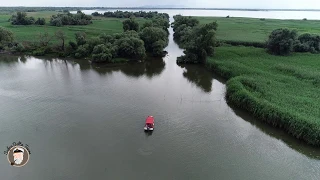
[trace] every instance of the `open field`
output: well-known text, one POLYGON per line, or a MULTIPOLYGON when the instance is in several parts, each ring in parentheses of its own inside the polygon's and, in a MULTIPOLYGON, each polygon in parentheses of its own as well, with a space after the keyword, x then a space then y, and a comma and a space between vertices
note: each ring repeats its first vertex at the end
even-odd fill
POLYGON ((235 105, 252 113, 254 116, 275 126, 284 128, 288 132, 296 137, 314 145, 320 146, 320 113, 319 109, 320 105, 320 64, 319 55, 306 53, 302 54, 300 52, 288 57, 275 56, 267 54, 264 49, 249 47, 220 47, 216 49, 216 55, 208 59, 207 65, 220 75, 229 79, 227 86, 227 97, 228 101, 235 105))
MULTIPOLYGON (((54 31, 55 32, 60 29, 66 33, 67 37, 67 41, 74 40, 75 36, 74 34, 79 31, 86 32, 89 38, 90 37, 98 36, 102 33, 110 34, 123 32, 122 23, 125 19, 110 18, 106 18, 102 17, 96 18, 93 19, 93 24, 80 26, 62 26, 64 27, 49 26, 49 22, 51 15, 58 13, 51 11, 43 11, 41 12, 29 12, 27 16, 32 16, 36 18, 42 17, 46 18, 46 25, 44 26, 33 25, 23 26, 12 25, 8 20, 11 16, 9 15, 0 15, 0 25, 10 30, 14 33, 16 41, 20 42, 23 41, 37 41, 39 38, 38 33, 47 31, 50 35, 54 35, 54 31)), ((148 20, 141 18, 137 18, 137 20, 141 25, 148 20)), ((57 41, 54 38, 53 41, 57 41)))
POLYGON ((284 28, 295 29, 300 33, 298 34, 305 33, 309 33, 320 34, 320 21, 310 20, 288 20, 266 19, 263 20, 255 18, 237 18, 229 17, 231 18, 219 17, 195 17, 201 22, 199 23, 204 24, 209 23, 216 20, 218 24, 217 37, 218 40, 236 41, 251 42, 265 42, 267 39, 269 34, 275 29, 280 28, 284 28))

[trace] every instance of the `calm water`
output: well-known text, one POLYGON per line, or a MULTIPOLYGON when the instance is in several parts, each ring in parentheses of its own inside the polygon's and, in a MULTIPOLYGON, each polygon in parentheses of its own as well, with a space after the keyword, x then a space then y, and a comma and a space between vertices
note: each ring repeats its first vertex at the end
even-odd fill
POLYGON ((224 81, 202 67, 196 66, 179 66, 175 64, 176 57, 183 53, 173 41, 171 28, 170 42, 167 48, 168 56, 162 59, 151 59, 144 63, 117 67, 91 66, 83 61, 77 62, 71 60, 24 58, 0 56, 0 148, 4 149, 14 141, 21 141, 28 144, 32 152, 30 162, 22 168, 14 168, 9 165, 5 155, 1 155, 0 168, 1 180, 46 180, 75 179, 79 180, 96 179, 148 179, 152 180, 219 179, 244 179, 248 180, 291 179, 320 179, 320 150, 305 145, 282 132, 257 121, 242 111, 230 107, 224 99, 225 91, 224 81), (155 130, 152 134, 144 134, 143 127, 147 115, 154 115, 156 123, 155 130))

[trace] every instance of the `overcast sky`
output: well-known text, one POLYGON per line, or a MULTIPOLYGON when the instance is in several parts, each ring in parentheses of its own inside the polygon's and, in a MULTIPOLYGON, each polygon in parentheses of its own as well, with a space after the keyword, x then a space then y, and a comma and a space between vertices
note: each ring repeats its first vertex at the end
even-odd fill
POLYGON ((92 7, 92 6, 115 7, 135 7, 149 5, 155 6, 156 5, 171 5, 189 7, 193 7, 200 8, 198 7, 217 8, 270 8, 303 9, 320 9, 320 4, 319 0, 162 0, 158 1, 150 0, 10 0, 0 0, 0 6, 87 6, 92 7))

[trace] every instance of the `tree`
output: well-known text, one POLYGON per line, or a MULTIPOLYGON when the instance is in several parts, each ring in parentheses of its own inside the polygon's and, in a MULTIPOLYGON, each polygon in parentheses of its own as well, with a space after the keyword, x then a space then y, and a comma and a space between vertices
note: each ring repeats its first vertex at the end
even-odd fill
POLYGON ((14 15, 12 15, 11 20, 11 21, 13 25, 29 25, 34 24, 35 20, 33 17, 27 17, 27 14, 24 12, 18 12, 14 15))
POLYGON ((277 29, 272 32, 269 36, 269 38, 267 42, 267 48, 268 52, 277 55, 289 55, 292 51, 293 53, 294 43, 297 38, 297 32, 294 30, 284 29, 280 28, 282 29, 277 29))
POLYGON ((80 45, 77 49, 75 53, 75 57, 77 58, 81 58, 89 56, 90 53, 88 51, 89 47, 88 47, 89 45, 87 44, 83 44, 85 45, 80 45))
POLYGON ((126 31, 132 30, 137 31, 139 30, 139 24, 134 18, 130 18, 130 19, 123 21, 123 30, 126 31))
POLYGON ((45 18, 38 18, 36 22, 35 20, 35 24, 38 25, 45 25, 46 21, 45 18))
POLYGON ((169 20, 170 19, 166 19, 161 17, 157 17, 152 19, 153 26, 158 27, 160 27, 164 29, 165 30, 166 30, 170 27, 169 20))
POLYGON ((52 39, 52 35, 51 37, 48 32, 45 30, 45 32, 41 33, 40 31, 39 36, 39 43, 41 47, 47 47, 49 43, 52 39))
POLYGON ((300 35, 296 41, 294 43, 294 51, 299 52, 307 52, 316 53, 320 52, 320 36, 318 35, 314 35, 307 33, 300 35))
POLYGON ((105 33, 104 33, 99 36, 100 40, 105 44, 108 43, 114 43, 115 40, 114 36, 105 34, 105 33))
POLYGON ((60 27, 63 25, 62 22, 61 18, 54 18, 56 19, 51 19, 50 21, 50 25, 60 27))
POLYGON ((155 56, 162 56, 163 54, 163 49, 167 46, 168 42, 168 39, 166 31, 165 32, 162 28, 154 27, 147 27, 143 29, 140 34, 140 37, 144 42, 145 47, 146 51, 150 52, 155 56))
POLYGON ((66 34, 61 30, 59 30, 55 32, 55 35, 57 39, 61 41, 61 50, 64 51, 65 49, 65 44, 66 34))
POLYGON ((78 11, 77 14, 72 14, 69 12, 65 14, 62 14, 52 15, 50 21, 50 25, 55 26, 72 25, 87 25, 92 23, 92 16, 88 15, 85 14, 80 11, 78 11))
POLYGON ((9 30, 6 29, 2 27, 0 27, 0 45, 4 45, 6 46, 13 41, 14 37, 13 33, 9 30))
POLYGON ((167 44, 166 42, 162 40, 159 40, 155 42, 152 45, 152 52, 153 56, 158 57, 160 57, 165 56, 164 49, 165 48, 167 44))
POLYGON ((118 53, 119 57, 127 58, 131 58, 136 59, 144 58, 146 54, 145 55, 145 50, 144 43, 141 39, 133 37, 122 37, 124 38, 117 39, 115 43, 115 44, 118 48, 118 53))
POLYGON ((199 21, 193 17, 189 16, 189 17, 182 16, 180 15, 176 15, 175 17, 174 15, 174 20, 176 20, 172 23, 174 32, 175 32, 178 27, 184 24, 187 26, 194 27, 198 25, 199 25, 199 21))
POLYGON ((97 12, 95 12, 91 14, 93 15, 91 16, 99 16, 102 15, 97 12))
POLYGON ((185 55, 178 58, 177 62, 180 63, 184 62, 185 63, 205 63, 206 61, 207 56, 209 56, 213 55, 216 42, 215 33, 217 29, 217 25, 216 21, 211 23, 202 25, 195 26, 197 27, 192 28, 192 32, 185 38, 189 40, 184 44, 185 52, 184 50, 185 55))
POLYGON ((86 43, 86 33, 84 32, 78 32, 76 33, 75 34, 76 41, 78 46, 83 45, 86 43))
POLYGON ((111 52, 109 48, 103 44, 102 44, 95 46, 92 53, 92 62, 110 62, 112 58, 112 56, 111 52))

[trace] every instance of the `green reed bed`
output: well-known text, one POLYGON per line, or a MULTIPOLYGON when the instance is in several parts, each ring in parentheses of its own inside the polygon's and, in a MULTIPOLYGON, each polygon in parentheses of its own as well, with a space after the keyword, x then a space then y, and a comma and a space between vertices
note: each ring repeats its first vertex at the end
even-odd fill
POLYGON ((302 54, 298 53, 287 57, 273 56, 266 53, 264 49, 249 47, 217 47, 215 56, 208 59, 207 65, 219 74, 229 79, 227 83, 227 93, 226 97, 229 102, 251 113, 256 117, 274 126, 282 128, 297 138, 305 141, 310 144, 320 146, 320 60, 319 55, 306 53, 302 54))
POLYGON ((200 24, 204 24, 209 23, 216 20, 218 24, 218 28, 216 36, 218 40, 232 45, 239 45, 260 47, 264 47, 267 39, 270 33, 275 29, 281 28, 296 29, 300 34, 307 33, 316 34, 320 34, 320 21, 314 20, 288 20, 270 19, 248 18, 240 18, 232 17, 228 18, 224 17, 196 17, 200 22, 200 24))

